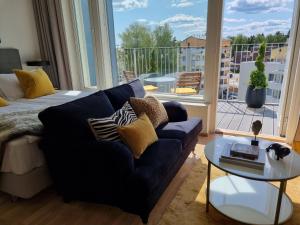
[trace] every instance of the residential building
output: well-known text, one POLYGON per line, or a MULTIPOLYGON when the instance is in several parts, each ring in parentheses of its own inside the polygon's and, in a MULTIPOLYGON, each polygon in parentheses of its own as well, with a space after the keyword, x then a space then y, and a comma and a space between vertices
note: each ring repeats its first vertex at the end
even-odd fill
MULTIPOLYGON (((205 76, 204 66, 205 64, 205 54, 206 40, 198 37, 191 36, 180 42, 180 67, 179 67, 181 71, 200 71, 204 73, 203 80, 205 76)), ((219 98, 225 99, 226 95, 226 90, 229 89, 229 85, 228 80, 230 71, 231 51, 231 41, 226 39, 222 39, 221 59, 219 89, 219 98)))
MULTIPOLYGON (((268 82, 267 93, 266 102, 271 103, 279 103, 281 95, 282 86, 284 75, 284 70, 285 64, 278 62, 265 62, 265 73, 267 77, 268 82)), ((245 99, 247 88, 249 83, 250 77, 251 72, 256 69, 254 60, 250 62, 243 62, 240 64, 240 68, 238 88, 238 100, 240 101, 244 101, 245 99)))

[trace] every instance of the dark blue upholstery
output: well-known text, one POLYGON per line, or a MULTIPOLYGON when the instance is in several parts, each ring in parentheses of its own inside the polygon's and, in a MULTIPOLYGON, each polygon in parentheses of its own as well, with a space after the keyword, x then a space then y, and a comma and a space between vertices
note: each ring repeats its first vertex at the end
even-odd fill
POLYGON ((188 117, 187 112, 184 106, 178 102, 172 101, 168 102, 164 102, 163 104, 167 112, 169 120, 169 122, 173 122, 186 121, 188 117))
POLYGON ((124 84, 119 86, 105 90, 104 89, 105 94, 106 94, 115 110, 117 110, 121 108, 124 104, 124 103, 130 99, 130 97, 135 97, 132 87, 127 84, 124 84))
POLYGON ((181 141, 184 147, 188 145, 191 141, 193 139, 199 134, 202 129, 202 120, 198 118, 193 118, 191 119, 186 121, 176 122, 170 122, 162 128, 158 128, 156 131, 159 138, 164 138, 177 139, 181 141))
POLYGON ((43 124, 46 130, 56 135, 65 139, 69 137, 71 138, 80 139, 93 138, 93 135, 87 121, 88 118, 99 118, 106 117, 111 115, 115 112, 109 100, 103 91, 99 91, 89 96, 66 103, 58 106, 50 107, 45 110, 39 114, 39 118, 43 124))
POLYGON ((44 134, 39 146, 44 151, 48 166, 57 192, 62 195, 65 201, 76 200, 88 201, 107 204, 119 207, 126 211, 139 215, 144 223, 147 223, 148 216, 158 200, 197 143, 197 137, 202 128, 202 123, 200 119, 193 119, 187 120, 187 112, 181 104, 173 102, 164 104, 169 116, 170 123, 157 129, 159 140, 147 148, 140 159, 134 159, 130 150, 123 142, 99 142, 95 140, 86 120, 92 117, 100 118, 111 115, 133 96, 143 97, 145 93, 139 80, 94 94, 59 106, 50 107, 38 115, 44 126, 44 134))
POLYGON ((137 79, 137 80, 132 81, 127 84, 132 88, 132 89, 134 93, 134 96, 139 98, 143 98, 145 96, 145 92, 144 87, 140 81, 140 80, 137 79))

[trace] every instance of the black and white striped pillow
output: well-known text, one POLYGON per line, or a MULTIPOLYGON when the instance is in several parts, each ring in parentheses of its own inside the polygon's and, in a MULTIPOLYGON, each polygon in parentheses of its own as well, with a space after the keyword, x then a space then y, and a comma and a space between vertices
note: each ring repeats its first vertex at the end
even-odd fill
POLYGON ((117 129, 118 125, 116 124, 114 119, 111 117, 104 117, 106 118, 88 119, 88 121, 90 126, 93 132, 95 137, 98 141, 100 140, 113 141, 120 140, 119 133, 118 135, 117 129))
POLYGON ((122 108, 117 111, 112 115, 110 117, 100 118, 96 118, 88 119, 89 124, 97 140, 115 141, 120 139, 119 135, 117 131, 117 127, 127 125, 133 122, 137 119, 137 117, 133 109, 129 103, 130 102, 126 102, 123 106, 122 108))
POLYGON ((121 109, 120 109, 113 114, 113 118, 115 119, 116 124, 118 124, 120 126, 124 126, 129 124, 137 120, 137 117, 134 111, 129 102, 126 102, 121 109))

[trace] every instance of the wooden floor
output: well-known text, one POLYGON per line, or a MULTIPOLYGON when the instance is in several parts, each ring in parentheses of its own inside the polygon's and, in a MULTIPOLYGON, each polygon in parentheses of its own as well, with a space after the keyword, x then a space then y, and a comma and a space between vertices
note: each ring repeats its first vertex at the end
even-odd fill
MULTIPOLYGON (((10 196, 0 192, 0 225, 142 225, 140 218, 138 216, 126 213, 117 208, 107 206, 98 204, 93 204, 81 202, 72 202, 68 204, 62 202, 61 198, 50 188, 35 196, 32 200, 19 200, 16 202, 10 202, 10 196)), ((151 213, 148 224, 151 225, 157 224, 168 206, 176 194, 181 185, 189 173, 192 167, 196 162, 197 160, 191 156, 186 161, 180 170, 170 184, 151 213)), ((207 137, 202 137, 199 139, 199 143, 205 145, 208 141, 213 139, 214 135, 207 137)))
POLYGON ((245 102, 241 102, 219 101, 217 107, 217 129, 224 129, 238 131, 247 132, 251 132, 251 125, 253 121, 258 120, 262 121, 263 125, 261 133, 268 135, 279 136, 278 128, 277 126, 278 120, 277 115, 278 109, 278 105, 264 105, 261 109, 248 108, 245 102))

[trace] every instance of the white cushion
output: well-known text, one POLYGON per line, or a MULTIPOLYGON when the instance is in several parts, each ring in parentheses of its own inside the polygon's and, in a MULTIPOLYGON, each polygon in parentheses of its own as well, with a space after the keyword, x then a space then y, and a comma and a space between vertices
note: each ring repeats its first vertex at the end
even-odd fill
POLYGON ((0 74, 0 93, 1 97, 5 98, 9 100, 13 100, 17 99, 22 98, 24 97, 24 93, 21 87, 18 79, 14 73, 10 74, 0 74))

